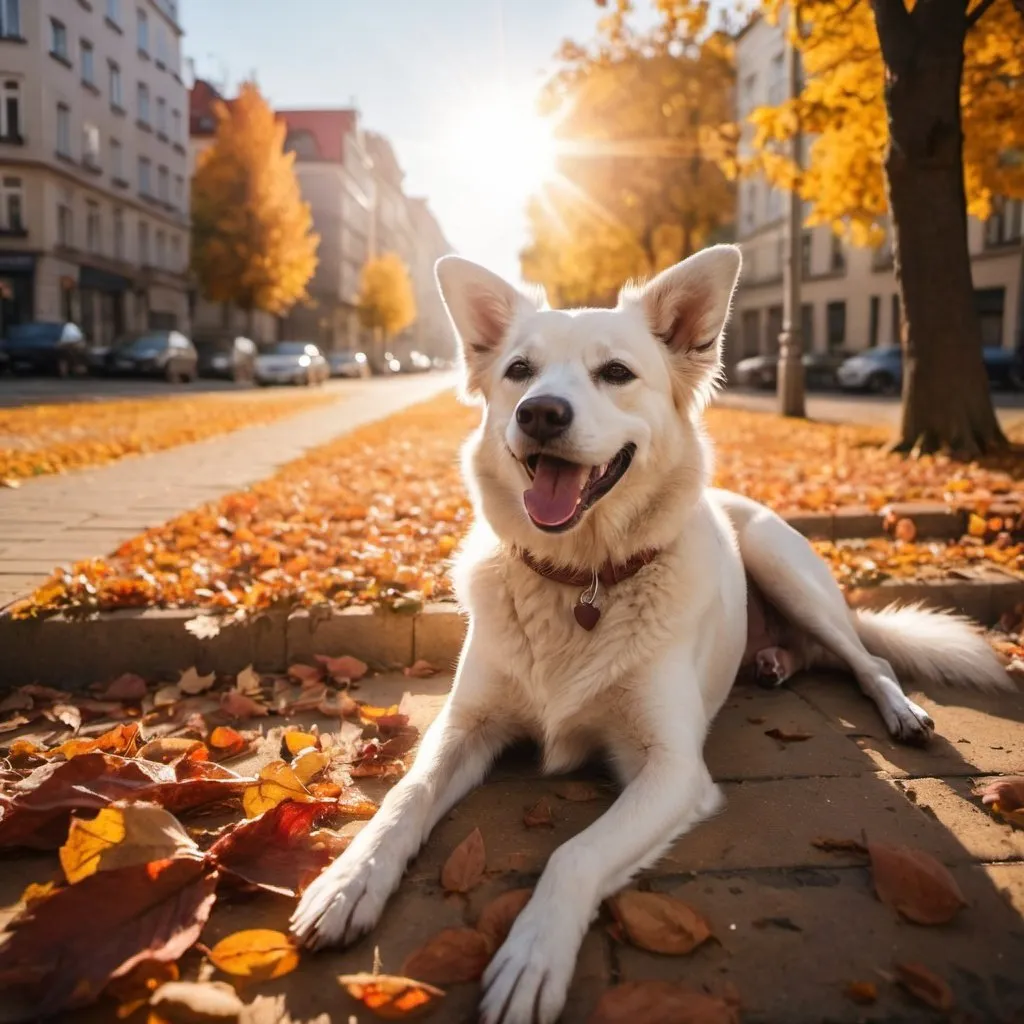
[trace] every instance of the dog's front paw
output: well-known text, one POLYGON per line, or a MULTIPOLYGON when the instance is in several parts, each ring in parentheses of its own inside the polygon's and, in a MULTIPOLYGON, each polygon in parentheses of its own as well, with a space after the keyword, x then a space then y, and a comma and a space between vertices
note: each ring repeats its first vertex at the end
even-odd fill
POLYGON ((564 925, 551 907, 539 910, 531 904, 519 916, 508 937, 491 962, 483 977, 484 994, 481 1003, 481 1024, 554 1024, 564 1007, 579 947, 579 939, 565 933, 564 925))
POLYGON ((901 700, 894 701, 887 707, 881 709, 887 727, 893 737, 901 742, 913 745, 925 745, 931 740, 935 726, 931 716, 922 708, 904 695, 901 700))
POLYGON ((343 856, 325 869, 304 892, 291 918, 290 929, 295 938, 304 945, 314 949, 337 944, 349 944, 373 928, 379 919, 391 889, 387 866, 367 857, 343 856))

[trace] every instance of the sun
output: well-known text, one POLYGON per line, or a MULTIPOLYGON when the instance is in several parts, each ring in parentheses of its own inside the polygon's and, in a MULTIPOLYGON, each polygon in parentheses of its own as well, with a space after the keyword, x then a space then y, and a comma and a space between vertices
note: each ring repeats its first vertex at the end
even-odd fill
POLYGON ((460 179, 472 181, 474 189, 484 196, 503 201, 522 201, 556 176, 557 147, 551 123, 536 114, 532 97, 528 94, 516 95, 508 91, 494 90, 486 94, 470 97, 455 111, 444 133, 443 144, 447 161, 451 161, 460 179))

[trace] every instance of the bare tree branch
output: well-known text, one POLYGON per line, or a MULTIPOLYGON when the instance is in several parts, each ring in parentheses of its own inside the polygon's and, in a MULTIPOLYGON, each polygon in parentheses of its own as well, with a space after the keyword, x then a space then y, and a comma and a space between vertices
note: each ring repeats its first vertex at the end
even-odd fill
POLYGON ((966 23, 968 31, 981 19, 988 10, 994 4, 995 0, 981 0, 977 7, 967 15, 966 23))

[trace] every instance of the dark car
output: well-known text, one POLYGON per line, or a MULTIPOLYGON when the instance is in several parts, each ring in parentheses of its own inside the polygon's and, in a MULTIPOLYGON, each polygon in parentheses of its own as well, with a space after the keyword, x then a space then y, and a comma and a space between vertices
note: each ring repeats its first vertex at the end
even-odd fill
POLYGON ((186 336, 177 331, 150 331, 120 339, 107 354, 104 369, 108 374, 162 377, 173 383, 193 381, 197 375, 198 356, 195 348, 186 336))
POLYGON ((255 381, 256 371, 257 345, 250 339, 243 336, 220 336, 195 339, 193 343, 198 355, 197 370, 199 376, 232 380, 239 383, 251 383, 255 381))
MULTIPOLYGON (((802 358, 804 372, 805 386, 810 389, 828 390, 838 387, 837 373, 839 368, 848 357, 848 353, 837 351, 805 353, 802 358)), ((732 375, 736 383, 742 386, 773 389, 777 386, 777 380, 779 356, 775 354, 764 354, 743 359, 734 367, 732 375)))
POLYGON ((64 378, 87 368, 87 345, 85 337, 76 324, 66 321, 52 322, 35 322, 13 325, 9 328, 3 346, 9 360, 11 369, 17 372, 51 373, 64 378))
POLYGON ((331 377, 366 379, 371 375, 371 370, 366 356, 364 352, 341 351, 328 353, 327 357, 330 368, 331 377))
POLYGON ((390 376, 401 372, 402 368, 401 362, 390 352, 384 352, 381 356, 370 356, 371 372, 376 375, 383 376, 390 376))
POLYGON ((991 388, 1002 390, 1021 390, 1024 386, 1024 362, 1020 353, 997 347, 991 347, 983 349, 983 356, 986 370, 991 388))
MULTIPOLYGON (((902 389, 903 356, 901 347, 892 346, 867 350, 849 358, 841 367, 838 374, 840 384, 844 389, 866 391, 887 395, 898 395, 902 389)), ((991 389, 1021 389, 1024 385, 1024 365, 1019 354, 997 347, 983 348, 983 360, 991 389)))

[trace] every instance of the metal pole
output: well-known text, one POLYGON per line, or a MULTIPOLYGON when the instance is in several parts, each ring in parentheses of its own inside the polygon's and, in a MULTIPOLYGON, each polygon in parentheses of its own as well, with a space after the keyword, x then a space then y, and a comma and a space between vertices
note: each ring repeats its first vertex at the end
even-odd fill
MULTIPOLYGON (((803 204, 798 192, 796 187, 790 192, 786 234, 786 257, 783 273, 783 328, 779 338, 779 361, 777 379, 779 414, 789 417, 802 417, 806 416, 802 341, 801 334, 801 293, 803 204)), ((800 91, 799 52, 787 35, 791 26, 787 26, 786 66, 790 100, 796 100, 800 91)), ((799 170, 801 154, 801 133, 798 128, 791 139, 790 154, 793 163, 799 170)), ((799 0, 791 0, 789 16, 796 19, 793 31, 800 31, 799 0)))

